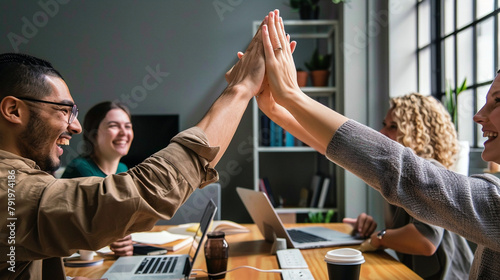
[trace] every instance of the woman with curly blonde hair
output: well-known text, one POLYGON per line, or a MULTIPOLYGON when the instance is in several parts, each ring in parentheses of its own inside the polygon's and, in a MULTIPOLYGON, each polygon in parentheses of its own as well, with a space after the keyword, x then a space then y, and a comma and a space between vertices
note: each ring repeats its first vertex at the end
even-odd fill
MULTIPOLYGON (((368 238, 361 246, 362 251, 369 251, 387 248, 393 249, 397 253, 399 260, 413 270, 424 279, 467 279, 473 258, 473 254, 466 240, 462 237, 437 226, 427 224, 413 218, 402 208, 385 203, 385 229, 375 233, 377 224, 370 215, 363 213, 356 219, 345 218, 344 222, 353 224, 355 229, 368 238)), ((441 103, 431 96, 426 96, 416 93, 390 99, 390 107, 384 120, 381 133, 405 146, 410 148, 419 156, 429 160, 435 164, 449 169, 454 163, 459 149, 456 131, 450 116, 441 103)))
MULTIPOLYGON (((405 146, 410 148, 419 156, 428 159, 434 159, 449 169, 455 162, 459 147, 456 131, 449 114, 441 103, 431 96, 424 96, 417 93, 413 93, 404 96, 392 98, 390 102, 391 106, 388 115, 391 114, 392 120, 396 125, 397 130, 396 137, 389 137, 405 146)), ((384 125, 384 130, 380 132, 392 133, 391 128, 384 125)))

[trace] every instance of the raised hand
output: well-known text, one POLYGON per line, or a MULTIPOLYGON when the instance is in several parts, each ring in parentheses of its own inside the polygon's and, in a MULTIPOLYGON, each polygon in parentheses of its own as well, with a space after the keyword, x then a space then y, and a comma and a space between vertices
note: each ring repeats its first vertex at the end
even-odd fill
POLYGON ((280 99, 286 97, 286 95, 293 91, 300 91, 297 81, 297 77, 296 70, 292 54, 292 48, 289 42, 289 36, 286 35, 284 28, 283 21, 279 16, 279 10, 274 11, 269 13, 267 20, 262 27, 262 34, 264 47, 264 51, 266 59, 266 69, 269 86, 275 100, 280 103, 280 99))
POLYGON ((262 23, 261 25, 250 43, 245 53, 235 65, 226 73, 225 77, 229 84, 228 87, 231 87, 241 85, 246 87, 254 96, 261 92, 261 88, 264 78, 265 72, 264 55, 261 32, 262 28, 262 23))

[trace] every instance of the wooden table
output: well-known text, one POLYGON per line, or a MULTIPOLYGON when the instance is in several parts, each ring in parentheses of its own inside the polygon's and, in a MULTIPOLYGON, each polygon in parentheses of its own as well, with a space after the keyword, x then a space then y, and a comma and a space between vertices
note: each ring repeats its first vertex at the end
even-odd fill
MULTIPOLYGON (((252 231, 249 233, 244 233, 225 236, 230 248, 229 255, 228 270, 243 265, 251 266, 266 270, 279 268, 278 262, 276 256, 270 254, 271 244, 264 241, 262 236, 257 228, 254 224, 244 224, 252 231)), ((366 262, 361 266, 361 272, 360 279, 421 279, 418 275, 383 251, 375 252, 363 253, 366 262)), ((315 279, 328 279, 327 269, 324 260, 325 254, 330 250, 342 247, 328 247, 330 248, 307 249, 301 251, 315 279)), ((97 278, 101 277, 114 261, 114 258, 107 258, 102 265, 80 268, 75 268, 65 267, 68 276, 84 276, 92 278, 97 278)), ((265 273, 252 270, 253 269, 243 268, 226 274, 226 280, 237 279, 281 279, 280 273, 265 273)), ((319 224, 342 232, 349 232, 351 229, 349 225, 338 223, 333 223, 329 224, 319 224)), ((203 248, 195 263, 194 269, 201 269, 206 270, 203 248)), ((189 246, 186 247, 171 254, 187 254, 189 246)), ((201 272, 197 272, 196 279, 208 279, 205 273, 201 272)), ((155 226, 154 231, 159 231, 167 229, 170 226, 155 226)), ((287 224, 286 227, 297 226, 309 226, 313 224, 287 224)), ((358 246, 341 246, 355 248, 358 246)))

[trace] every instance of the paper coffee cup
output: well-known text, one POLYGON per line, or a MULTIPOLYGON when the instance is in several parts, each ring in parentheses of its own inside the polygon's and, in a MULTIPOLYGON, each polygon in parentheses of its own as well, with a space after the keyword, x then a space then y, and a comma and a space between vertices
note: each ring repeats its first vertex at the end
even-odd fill
POLYGON ((81 260, 88 261, 93 259, 94 255, 94 251, 84 250, 79 250, 80 258, 81 260))
POLYGON ((332 280, 338 279, 353 280, 357 280, 359 279, 361 264, 365 262, 364 258, 361 251, 355 249, 349 248, 338 249, 329 251, 325 256, 325 261, 327 264, 329 279, 332 280))

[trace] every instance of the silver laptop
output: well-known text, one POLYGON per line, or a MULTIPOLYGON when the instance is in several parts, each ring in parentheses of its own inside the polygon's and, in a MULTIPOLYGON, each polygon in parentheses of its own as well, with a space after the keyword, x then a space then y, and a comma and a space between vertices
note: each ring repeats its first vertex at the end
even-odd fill
POLYGON ((216 212, 217 208, 214 202, 210 200, 207 205, 201 220, 192 245, 188 254, 148 256, 140 256, 120 257, 107 271, 102 277, 111 280, 122 280, 163 279, 188 279, 192 271, 193 265, 203 244, 210 225, 216 212))
POLYGON ((351 235, 323 227, 317 226, 290 228, 285 228, 279 217, 265 193, 244 188, 237 187, 237 191, 245 206, 250 215, 264 237, 266 241, 273 242, 275 237, 287 239, 287 248, 295 248, 302 249, 346 245, 361 244, 363 241, 351 235))

